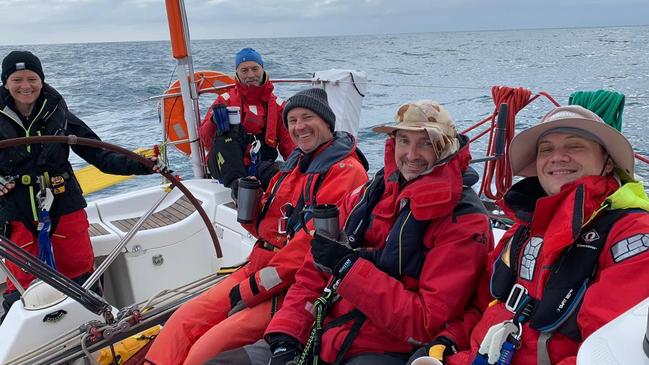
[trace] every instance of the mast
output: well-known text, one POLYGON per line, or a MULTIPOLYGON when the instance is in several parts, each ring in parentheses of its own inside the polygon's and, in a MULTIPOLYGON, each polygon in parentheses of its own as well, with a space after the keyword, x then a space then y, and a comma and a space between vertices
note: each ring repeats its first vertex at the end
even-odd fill
POLYGON ((201 178, 205 177, 205 169, 203 163, 204 150, 199 141, 198 135, 199 119, 200 121, 199 112, 198 95, 195 84, 193 62, 190 49, 190 39, 185 8, 183 0, 165 0, 169 26, 173 58, 176 59, 180 86, 184 109, 184 113, 190 144, 192 167, 195 178, 201 178))

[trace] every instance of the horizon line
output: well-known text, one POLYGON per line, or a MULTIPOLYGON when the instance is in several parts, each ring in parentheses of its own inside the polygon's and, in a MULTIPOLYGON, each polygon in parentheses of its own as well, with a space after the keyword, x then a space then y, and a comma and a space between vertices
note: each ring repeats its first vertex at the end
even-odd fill
MULTIPOLYGON (((513 28, 499 29, 483 29, 461 30, 441 30, 435 31, 413 32, 406 31, 402 32, 380 33, 361 33, 345 34, 289 36, 274 37, 270 36, 235 38, 230 37, 220 38, 192 38, 191 41, 231 40, 237 40, 280 39, 303 38, 319 38, 342 37, 382 36, 398 35, 419 34, 460 33, 476 33, 499 32, 522 31, 545 30, 580 29, 620 28, 647 27, 649 24, 606 25, 584 26, 546 27, 513 28)), ((154 42, 160 42, 171 41, 168 39, 154 39, 150 40, 122 40, 100 41, 68 42, 36 43, 20 43, 0 44, 0 47, 21 46, 67 45, 82 44, 131 43, 154 42)))

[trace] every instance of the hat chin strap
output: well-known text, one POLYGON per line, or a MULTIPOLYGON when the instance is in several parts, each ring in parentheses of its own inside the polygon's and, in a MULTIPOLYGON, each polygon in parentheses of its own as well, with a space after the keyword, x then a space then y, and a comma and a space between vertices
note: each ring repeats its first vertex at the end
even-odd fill
MULTIPOLYGON (((610 155, 610 154, 607 153, 607 156, 604 162, 602 169, 598 175, 599 176, 607 176, 603 173, 605 173, 606 168, 609 161, 609 160, 612 162, 610 155)), ((611 171, 611 174, 614 170, 614 167, 611 171)))

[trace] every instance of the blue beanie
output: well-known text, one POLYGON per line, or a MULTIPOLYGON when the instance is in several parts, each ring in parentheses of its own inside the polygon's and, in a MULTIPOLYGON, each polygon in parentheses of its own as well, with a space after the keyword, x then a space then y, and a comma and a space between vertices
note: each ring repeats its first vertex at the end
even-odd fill
POLYGON ((257 63, 263 67, 264 65, 263 60, 260 54, 255 50, 251 48, 244 48, 236 54, 235 63, 235 69, 240 65, 240 63, 248 61, 252 61, 257 63))

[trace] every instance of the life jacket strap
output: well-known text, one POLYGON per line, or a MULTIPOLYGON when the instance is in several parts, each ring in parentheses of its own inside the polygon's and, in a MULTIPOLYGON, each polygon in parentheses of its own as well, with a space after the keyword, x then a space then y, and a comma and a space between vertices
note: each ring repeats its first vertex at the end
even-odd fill
POLYGON ((553 332, 540 332, 537 343, 537 365, 551 365, 548 348, 548 342, 552 336, 553 332))
POLYGON ((70 179, 71 175, 67 172, 58 173, 54 174, 52 173, 46 172, 41 175, 33 174, 25 174, 12 176, 13 180, 23 185, 28 186, 35 186, 39 185, 39 180, 42 180, 44 184, 48 187, 55 184, 52 182, 54 181, 58 183, 59 181, 64 182, 70 179))

